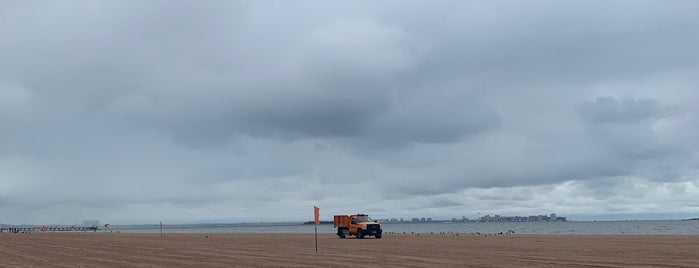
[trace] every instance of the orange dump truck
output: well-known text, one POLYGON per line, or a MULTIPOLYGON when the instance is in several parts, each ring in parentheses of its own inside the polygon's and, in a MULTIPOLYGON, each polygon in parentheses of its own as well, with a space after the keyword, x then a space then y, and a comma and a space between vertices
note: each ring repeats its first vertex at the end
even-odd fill
POLYGON ((355 214, 353 215, 334 215, 334 227, 337 228, 337 234, 340 238, 344 238, 349 235, 353 235, 360 239, 368 235, 373 236, 379 240, 382 236, 381 224, 376 221, 371 219, 367 214, 355 214))

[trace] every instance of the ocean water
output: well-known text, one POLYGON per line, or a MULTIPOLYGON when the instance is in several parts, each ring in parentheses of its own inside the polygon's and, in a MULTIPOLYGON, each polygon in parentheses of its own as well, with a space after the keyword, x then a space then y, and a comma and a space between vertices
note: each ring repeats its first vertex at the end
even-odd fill
MULTIPOLYGON (((699 235, 699 220, 676 220, 672 221, 604 221, 548 222, 512 222, 494 223, 469 222, 463 223, 458 222, 422 223, 382 223, 382 227, 385 233, 479 233, 486 234, 512 231, 517 234, 602 234, 606 235, 615 234, 684 235, 699 235)), ((308 225, 292 223, 285 223, 275 224, 270 223, 266 224, 209 224, 187 225, 163 225, 163 233, 314 233, 314 225, 308 225)), ((128 225, 124 226, 110 226, 109 232, 138 233, 160 233, 160 225, 128 225)), ((317 226, 318 233, 335 233, 336 231, 330 223, 317 226)))

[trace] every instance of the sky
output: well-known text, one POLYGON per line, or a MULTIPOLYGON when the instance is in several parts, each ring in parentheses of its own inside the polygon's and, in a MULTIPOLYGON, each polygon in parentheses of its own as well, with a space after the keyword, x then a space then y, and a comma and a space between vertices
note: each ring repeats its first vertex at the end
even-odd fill
POLYGON ((90 218, 113 224, 148 223, 299 221, 312 220, 312 205, 320 207, 321 219, 328 220, 334 214, 367 213, 376 218, 427 217, 438 219, 500 215, 556 214, 574 219, 654 219, 699 217, 699 38, 698 1, 402 1, 18 1, 0 0, 0 224, 74 224, 90 218))

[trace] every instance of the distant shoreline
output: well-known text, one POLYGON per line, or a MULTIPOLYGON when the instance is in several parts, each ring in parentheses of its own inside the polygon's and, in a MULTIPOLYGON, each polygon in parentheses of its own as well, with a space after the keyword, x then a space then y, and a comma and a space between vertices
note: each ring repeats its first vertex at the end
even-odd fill
MULTIPOLYGON (((378 221, 383 224, 430 224, 453 223, 528 223, 583 222, 636 222, 689 221, 699 221, 699 218, 675 219, 640 219, 618 220, 577 220, 555 221, 525 221, 521 222, 517 221, 491 221, 469 220, 464 221, 460 220, 455 221, 451 220, 414 221, 378 221)), ((283 221, 281 222, 239 222, 225 223, 219 222, 205 223, 162 223, 166 226, 171 226, 181 228, 218 227, 247 227, 270 226, 280 226, 309 225, 314 224, 314 221, 307 221, 303 222, 299 221, 283 221)), ((12 224, 0 223, 0 227, 22 227, 49 226, 60 226, 58 227, 72 226, 69 224, 12 224)), ((159 223, 137 223, 135 224, 111 224, 111 228, 122 227, 136 228, 140 227, 147 228, 158 227, 159 223)), ((321 225, 333 224, 333 221, 325 221, 320 221, 321 225)))

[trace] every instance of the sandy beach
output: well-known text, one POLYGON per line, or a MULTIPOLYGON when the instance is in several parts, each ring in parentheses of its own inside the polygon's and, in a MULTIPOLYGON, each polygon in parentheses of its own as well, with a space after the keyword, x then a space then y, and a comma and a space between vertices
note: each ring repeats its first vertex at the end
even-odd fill
POLYGON ((158 234, 90 233, 45 233, 15 234, 1 233, 0 238, 0 266, 5 267, 604 267, 699 267, 699 236, 613 235, 598 236, 556 235, 396 234, 385 234, 382 239, 340 239, 331 234, 319 234, 317 255, 313 234, 166 234, 163 238, 158 234))

